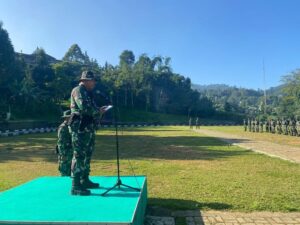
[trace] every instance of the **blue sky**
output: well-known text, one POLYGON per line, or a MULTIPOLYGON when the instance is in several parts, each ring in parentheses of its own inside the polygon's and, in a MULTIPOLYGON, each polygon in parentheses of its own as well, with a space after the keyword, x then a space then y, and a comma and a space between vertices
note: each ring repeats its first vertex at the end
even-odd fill
POLYGON ((132 50, 138 58, 141 53, 146 53, 150 56, 158 55, 171 57, 173 70, 183 75, 191 78, 193 83, 202 84, 211 84, 220 83, 256 89, 263 88, 262 61, 265 60, 266 74, 266 87, 279 85, 281 76, 300 67, 300 0, 197 0, 193 1, 149 0, 87 0, 83 1, 65 0, 0 0, 0 17, 9 33, 16 51, 22 51, 26 53, 32 53, 37 46, 44 48, 47 53, 61 59, 71 44, 76 43, 92 57, 97 59, 102 66, 106 61, 113 64, 117 64, 120 53, 126 49, 132 50))

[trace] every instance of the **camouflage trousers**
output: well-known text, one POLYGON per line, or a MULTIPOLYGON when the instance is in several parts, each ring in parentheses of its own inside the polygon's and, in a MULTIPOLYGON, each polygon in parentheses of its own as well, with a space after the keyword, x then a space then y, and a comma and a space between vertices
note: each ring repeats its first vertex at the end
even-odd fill
POLYGON ((82 178, 88 176, 90 172, 90 165, 92 154, 94 150, 95 140, 95 131, 94 129, 81 131, 79 129, 79 122, 78 124, 76 120, 70 127, 71 134, 72 140, 73 152, 74 150, 73 157, 71 166, 72 176, 73 177, 78 177, 82 178))
POLYGON ((73 150, 71 146, 67 148, 68 147, 64 147, 60 146, 62 147, 58 147, 58 152, 59 150, 58 157, 58 162, 59 166, 58 168, 61 174, 61 176, 71 176, 71 165, 73 154, 73 150))

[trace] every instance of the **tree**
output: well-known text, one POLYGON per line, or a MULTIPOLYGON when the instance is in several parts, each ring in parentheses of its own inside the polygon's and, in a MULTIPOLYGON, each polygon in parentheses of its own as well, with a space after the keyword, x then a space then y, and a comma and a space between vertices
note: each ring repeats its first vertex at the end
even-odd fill
POLYGON ((69 49, 64 56, 62 60, 65 61, 72 62, 76 62, 84 64, 89 63, 89 56, 88 58, 86 51, 85 54, 83 54, 81 49, 77 44, 73 44, 69 49))
POLYGON ((49 87, 49 83, 54 80, 54 72, 49 63, 47 59, 45 51, 41 48, 37 48, 33 53, 33 54, 35 58, 35 63, 29 70, 29 75, 34 83, 34 86, 36 86, 41 89, 45 89, 49 87))
POLYGON ((289 74, 282 77, 282 82, 284 83, 283 90, 283 95, 279 104, 279 110, 282 115, 291 117, 295 115, 300 115, 300 69, 297 69, 289 74))
POLYGON ((52 84, 55 91, 54 93, 54 97, 58 103, 63 102, 61 101, 69 99, 71 90, 76 83, 78 83, 78 79, 80 75, 82 70, 82 66, 81 64, 76 62, 71 62, 63 61, 52 65, 52 66, 55 76, 52 84))
POLYGON ((229 102, 225 102, 224 107, 224 111, 226 112, 230 112, 232 109, 232 107, 230 103, 229 102))
MULTIPOLYGON (((209 98, 192 89, 191 86, 191 80, 180 74, 174 73, 170 63, 172 58, 158 56, 151 58, 143 53, 136 62, 134 52, 127 50, 123 51, 120 55, 120 60, 118 65, 114 66, 106 62, 101 68, 95 59, 89 57, 85 50, 84 54, 78 45, 74 44, 70 47, 61 61, 54 60, 46 54, 42 48, 38 48, 30 55, 15 53, 7 32, 3 29, 1 23, 0 28, 0 87, 3 98, 0 99, 0 107, 12 102, 12 96, 18 103, 20 111, 29 113, 35 115, 54 111, 49 109, 58 109, 58 106, 63 106, 62 102, 69 99, 70 91, 78 82, 81 72, 88 69, 94 71, 99 80, 96 87, 106 94, 115 95, 118 105, 123 107, 142 108, 148 111, 163 112, 177 114, 184 114, 191 113, 194 115, 207 115, 213 111, 212 102, 209 98)), ((226 96, 230 96, 225 100, 234 105, 235 99, 239 97, 239 92, 231 95, 227 90, 226 96)))
POLYGON ((137 82, 138 87, 137 92, 138 95, 141 95, 145 97, 139 101, 143 104, 146 111, 150 110, 151 104, 151 94, 153 82, 154 74, 154 69, 155 63, 154 65, 152 61, 146 54, 142 54, 137 61, 134 66, 134 72, 137 82))
POLYGON ((23 86, 21 91, 23 98, 24 103, 24 107, 26 107, 26 111, 35 114, 39 114, 43 112, 49 112, 56 108, 55 95, 56 91, 53 84, 55 76, 54 72, 47 58, 46 52, 41 48, 37 48, 33 53, 34 61, 34 65, 28 65, 26 69, 26 75, 23 81, 23 86))
POLYGON ((131 106, 134 107, 134 94, 136 90, 136 80, 133 73, 133 66, 135 61, 135 57, 132 51, 126 50, 121 53, 120 58, 119 66, 120 70, 120 79, 121 79, 125 94, 124 97, 124 105, 127 106, 128 102, 128 92, 131 92, 131 106))
POLYGON ((11 103, 13 96, 16 95, 19 88, 20 82, 22 78, 23 73, 20 72, 21 68, 19 63, 16 59, 13 46, 10 39, 7 31, 3 28, 3 24, 0 20, 0 90, 1 94, 0 103, 0 110, 6 111, 8 107, 7 107, 9 102, 11 103))

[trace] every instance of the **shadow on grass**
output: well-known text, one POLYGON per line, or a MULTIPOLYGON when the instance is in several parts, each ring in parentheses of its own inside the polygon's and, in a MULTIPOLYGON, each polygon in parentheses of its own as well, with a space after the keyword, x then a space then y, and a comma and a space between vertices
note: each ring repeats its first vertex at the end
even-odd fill
MULTIPOLYGON (((149 136, 119 135, 119 144, 120 154, 122 159, 147 159, 180 160, 212 160, 250 154, 251 152, 237 147, 228 145, 229 144, 213 137, 193 136, 175 136, 165 137, 149 136)), ((115 159, 115 135, 106 135, 99 137, 96 143, 96 148, 93 158, 100 160, 102 159, 107 160, 115 159)))
MULTIPOLYGON (((121 159, 138 159, 143 160, 150 159, 179 160, 212 160, 250 154, 249 151, 234 147, 230 147, 227 143, 212 137, 194 136, 171 136, 165 137, 145 135, 119 135, 119 146, 121 159)), ((3 162, 11 160, 16 161, 25 161, 29 162, 38 161, 57 162, 57 157, 54 153, 56 142, 56 134, 38 134, 36 135, 26 135, 18 137, 4 138, 0 144, 0 162, 3 162)), ((115 135, 97 135, 95 150, 93 157, 94 160, 114 160, 116 155, 115 150, 115 135)))
POLYGON ((28 162, 43 161, 53 162, 57 161, 57 157, 55 153, 55 148, 57 139, 56 138, 56 134, 44 134, 24 135, 16 137, 10 137, 1 139, 0 146, 0 162, 9 161, 24 161, 28 162))
MULTIPOLYGON (((147 214, 152 215, 162 216, 164 215, 171 216, 175 214, 173 213, 177 211, 196 210, 227 210, 232 208, 232 206, 228 204, 216 202, 199 202, 191 200, 173 199, 150 198, 149 198, 148 203, 147 214)), ((178 216, 180 215, 180 212, 177 212, 178 216)))

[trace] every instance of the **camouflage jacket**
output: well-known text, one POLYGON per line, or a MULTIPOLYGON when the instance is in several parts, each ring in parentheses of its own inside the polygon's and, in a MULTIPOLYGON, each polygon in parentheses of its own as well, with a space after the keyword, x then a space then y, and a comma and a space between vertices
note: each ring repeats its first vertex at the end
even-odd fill
POLYGON ((67 126, 66 122, 63 122, 58 128, 58 139, 57 143, 58 153, 61 154, 65 154, 70 151, 71 151, 72 147, 71 135, 69 131, 68 124, 67 126))
POLYGON ((90 116, 94 117, 99 115, 100 113, 99 109, 96 105, 92 96, 82 84, 80 84, 72 90, 71 95, 71 106, 70 104, 71 113, 77 113, 78 115, 85 116, 90 116))
POLYGON ((71 113, 79 115, 81 118, 80 122, 79 120, 72 122, 71 129, 71 130, 75 131, 76 130, 90 132, 95 130, 96 126, 95 122, 97 117, 99 117, 100 113, 99 109, 96 105, 93 97, 91 92, 87 91, 83 84, 80 84, 72 90, 71 95, 71 106, 70 104, 71 113))

